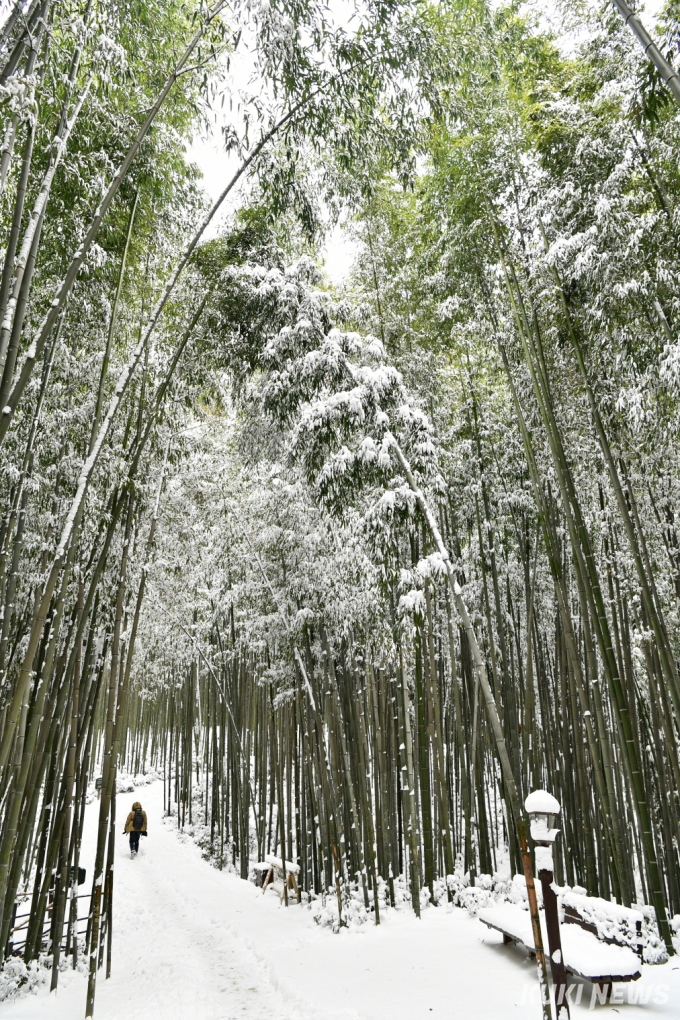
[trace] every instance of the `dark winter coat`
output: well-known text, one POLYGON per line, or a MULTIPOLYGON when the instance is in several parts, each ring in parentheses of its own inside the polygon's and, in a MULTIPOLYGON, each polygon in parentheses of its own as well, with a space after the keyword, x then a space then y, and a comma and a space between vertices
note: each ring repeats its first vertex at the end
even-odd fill
POLYGON ((132 831, 147 831, 147 817, 146 812, 142 811, 140 802, 135 802, 127 818, 125 826, 125 833, 128 833, 132 831), (133 823, 134 821, 134 816, 137 811, 141 811, 143 816, 143 824, 140 829, 135 827, 133 823))

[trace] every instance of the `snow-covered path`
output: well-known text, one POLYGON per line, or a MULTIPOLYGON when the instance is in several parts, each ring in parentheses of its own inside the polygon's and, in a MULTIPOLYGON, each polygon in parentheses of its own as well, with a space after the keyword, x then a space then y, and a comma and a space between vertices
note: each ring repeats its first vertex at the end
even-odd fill
MULTIPOLYGON (((382 924, 336 935, 315 925, 307 909, 280 907, 275 893, 265 895, 233 875, 218 872, 203 861, 196 846, 162 824, 162 784, 155 783, 133 794, 119 795, 119 816, 124 817, 133 800, 139 797, 148 813, 150 834, 137 859, 131 862, 126 839, 118 836, 114 904, 113 976, 108 982, 99 974, 95 1020, 341 1020, 503 1020, 540 1017, 539 1007, 531 1002, 536 993, 535 966, 516 948, 500 944, 500 937, 461 910, 444 907, 427 909, 420 923, 407 913, 391 911, 382 924)), ((594 1007, 598 1015, 624 1014, 632 1020, 680 1016, 680 962, 673 960, 663 967, 646 967, 634 990, 647 994, 647 1005, 628 1005, 628 988, 623 985, 623 1003, 594 1007)), ((0 1020, 77 1020, 84 1015, 85 981, 81 974, 62 973, 56 997, 43 993, 0 1005, 0 1020)), ((92 857, 96 810, 88 810, 86 864, 92 857)), ((572 1019, 590 1014, 590 985, 585 986, 581 1005, 572 1010, 572 1019)))
MULTIPOLYGON (((131 861, 127 839, 118 834, 116 851, 112 979, 105 981, 101 970, 98 977, 95 1014, 98 1020, 202 1017, 220 1020, 239 1018, 293 1020, 303 1014, 288 1007, 238 933, 238 911, 230 900, 226 878, 203 862, 194 845, 180 841, 173 829, 162 824, 162 784, 155 783, 133 795, 119 795, 119 814, 124 818, 134 798, 141 797, 148 814, 150 836, 142 840, 139 855, 131 861)), ((0 1016, 4 1018, 77 1017, 84 1015, 84 978, 67 971, 62 975, 56 996, 41 995, 0 1007, 0 1016)), ((89 812, 85 844, 94 849, 95 803, 89 812)))

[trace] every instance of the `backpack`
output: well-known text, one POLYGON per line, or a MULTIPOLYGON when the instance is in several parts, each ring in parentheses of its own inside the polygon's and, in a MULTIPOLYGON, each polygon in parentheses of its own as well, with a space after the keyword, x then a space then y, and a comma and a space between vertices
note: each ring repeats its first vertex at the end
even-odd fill
POLYGON ((133 825, 134 829, 139 830, 143 828, 144 821, 144 817, 141 810, 136 810, 134 814, 133 821, 133 825))

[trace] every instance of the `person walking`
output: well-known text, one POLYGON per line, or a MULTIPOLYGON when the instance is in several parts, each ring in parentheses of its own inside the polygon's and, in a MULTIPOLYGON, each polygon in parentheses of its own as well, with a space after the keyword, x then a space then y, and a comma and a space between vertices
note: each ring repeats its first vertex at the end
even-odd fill
POLYGON ((128 815, 125 826, 124 834, 130 833, 130 842, 131 858, 135 857, 139 848, 139 841, 142 834, 147 836, 147 815, 142 809, 141 803, 137 801, 132 804, 132 809, 128 815))

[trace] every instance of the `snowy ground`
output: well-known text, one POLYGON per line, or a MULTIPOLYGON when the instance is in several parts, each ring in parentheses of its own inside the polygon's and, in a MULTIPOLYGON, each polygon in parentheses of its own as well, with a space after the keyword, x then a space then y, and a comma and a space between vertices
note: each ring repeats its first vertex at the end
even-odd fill
MULTIPOLYGON (((370 926, 336 935, 314 923, 308 911, 295 905, 280 908, 276 893, 263 894, 250 884, 208 866, 193 843, 180 841, 174 829, 162 825, 162 784, 156 782, 137 793, 148 813, 150 834, 136 860, 130 860, 127 841, 119 834, 115 876, 113 977, 107 982, 100 971, 95 1012, 97 1020, 344 1020, 482 1020, 539 1019, 534 964, 516 947, 502 945, 500 936, 460 909, 427 908, 420 923, 407 913, 390 912, 379 927, 370 926)), ((589 1010, 592 988, 585 983, 580 1005, 572 1009, 572 1018, 624 1014, 630 1018, 680 1017, 680 962, 677 958, 662 967, 644 967, 642 980, 618 989, 623 1001, 589 1010), (646 1006, 628 1004, 628 989, 647 998, 646 1006)), ((85 978, 70 971, 62 974, 56 996, 44 991, 0 1006, 0 1020, 76 1020, 84 1015, 85 978)), ((92 846, 96 810, 89 808, 86 841, 92 846)), ((118 815, 124 817, 135 796, 119 795, 118 815)))

